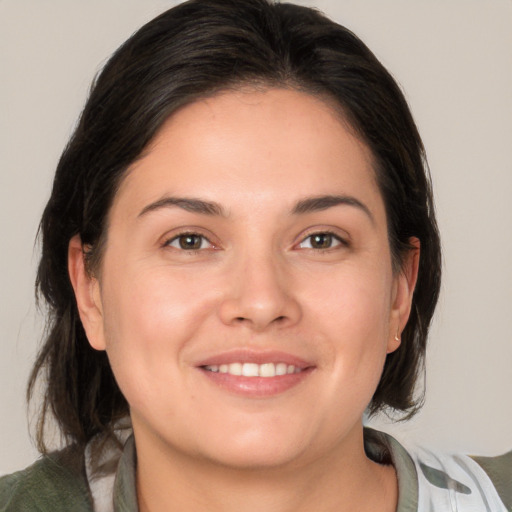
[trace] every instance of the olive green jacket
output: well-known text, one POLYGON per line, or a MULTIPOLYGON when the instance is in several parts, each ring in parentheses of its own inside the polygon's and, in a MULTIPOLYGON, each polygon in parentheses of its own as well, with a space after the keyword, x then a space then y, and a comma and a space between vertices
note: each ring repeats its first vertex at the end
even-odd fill
MULTIPOLYGON (((498 457, 474 457, 440 454, 420 449, 408 452, 392 436, 370 429, 365 429, 365 448, 369 457, 377 462, 394 464, 398 477, 399 493, 398 512, 512 512, 512 452, 498 457)), ((131 435, 115 460, 109 481, 95 476, 85 454, 78 455, 70 448, 44 457, 25 470, 0 478, 0 512, 102 512, 106 510, 117 512, 138 512, 135 479, 136 456, 134 441, 131 435)))

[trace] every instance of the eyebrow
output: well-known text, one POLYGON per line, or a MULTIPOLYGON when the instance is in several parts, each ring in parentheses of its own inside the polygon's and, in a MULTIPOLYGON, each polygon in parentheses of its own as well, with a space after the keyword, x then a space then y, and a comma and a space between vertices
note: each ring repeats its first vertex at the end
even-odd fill
POLYGON ((296 204, 292 211, 293 214, 303 214, 325 210, 332 207, 340 205, 345 205, 357 208, 366 214, 374 224, 375 219, 367 206, 355 197, 342 195, 322 195, 320 196, 314 196, 303 199, 296 203, 296 204))
POLYGON ((143 208, 137 217, 141 217, 150 212, 163 208, 174 206, 181 208, 189 212, 215 216, 226 216, 226 214, 221 206, 217 203, 194 198, 176 197, 170 197, 170 196, 161 199, 150 204, 143 208))
MULTIPOLYGON (((179 197, 167 196, 150 204, 143 208, 137 217, 141 217, 152 211, 175 206, 189 212, 212 216, 228 216, 220 204, 195 198, 179 197)), ((292 214, 299 215, 325 210, 334 206, 343 205, 351 206, 359 209, 366 214, 374 224, 374 218, 368 207, 359 200, 351 196, 339 195, 322 195, 304 198, 296 203, 292 210, 292 214)))

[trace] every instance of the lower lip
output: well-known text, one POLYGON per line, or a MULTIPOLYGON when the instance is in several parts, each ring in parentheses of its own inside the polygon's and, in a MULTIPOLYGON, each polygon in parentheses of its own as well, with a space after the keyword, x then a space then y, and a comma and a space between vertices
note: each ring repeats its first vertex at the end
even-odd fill
POLYGON ((200 368, 199 369, 208 379, 220 387, 232 393, 249 397, 268 397, 280 394, 296 386, 311 374, 313 367, 305 369, 298 373, 289 374, 272 377, 249 377, 232 375, 227 373, 213 372, 200 368))

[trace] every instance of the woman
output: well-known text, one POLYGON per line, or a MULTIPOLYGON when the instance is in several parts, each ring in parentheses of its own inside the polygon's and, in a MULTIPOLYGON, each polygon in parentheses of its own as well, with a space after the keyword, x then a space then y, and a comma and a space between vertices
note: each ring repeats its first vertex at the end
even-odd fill
POLYGON ((310 9, 261 1, 206 0, 183 3, 147 24, 118 50, 97 79, 75 132, 59 163, 52 193, 41 222, 43 249, 37 284, 52 311, 49 335, 36 363, 30 385, 46 370, 48 383, 38 439, 43 453, 46 413, 54 414, 69 446, 62 452, 47 455, 31 469, 3 479, 0 489, 4 509, 111 510, 413 510, 442 509, 506 510, 510 483, 503 478, 511 468, 510 455, 493 460, 409 454, 390 436, 362 428, 362 413, 390 409, 410 418, 422 402, 414 391, 439 290, 440 249, 422 143, 401 92, 385 69, 354 35, 310 9))

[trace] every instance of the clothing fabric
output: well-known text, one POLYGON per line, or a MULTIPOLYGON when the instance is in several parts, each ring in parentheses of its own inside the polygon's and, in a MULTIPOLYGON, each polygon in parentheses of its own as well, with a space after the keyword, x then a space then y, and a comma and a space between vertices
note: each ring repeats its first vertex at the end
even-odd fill
MULTIPOLYGON (((382 464, 393 464, 398 477, 399 497, 397 512, 512 512, 512 451, 497 457, 471 457, 463 455, 446 455, 423 449, 407 450, 389 434, 365 428, 365 447, 367 455, 373 460, 382 464)), ((71 448, 45 456, 25 470, 0 478, 0 512, 138 512, 135 478, 136 456, 134 438, 130 435, 121 450, 113 445, 103 450, 101 459, 94 468, 91 463, 91 452, 94 447, 90 443, 85 452, 79 455, 71 448)))

